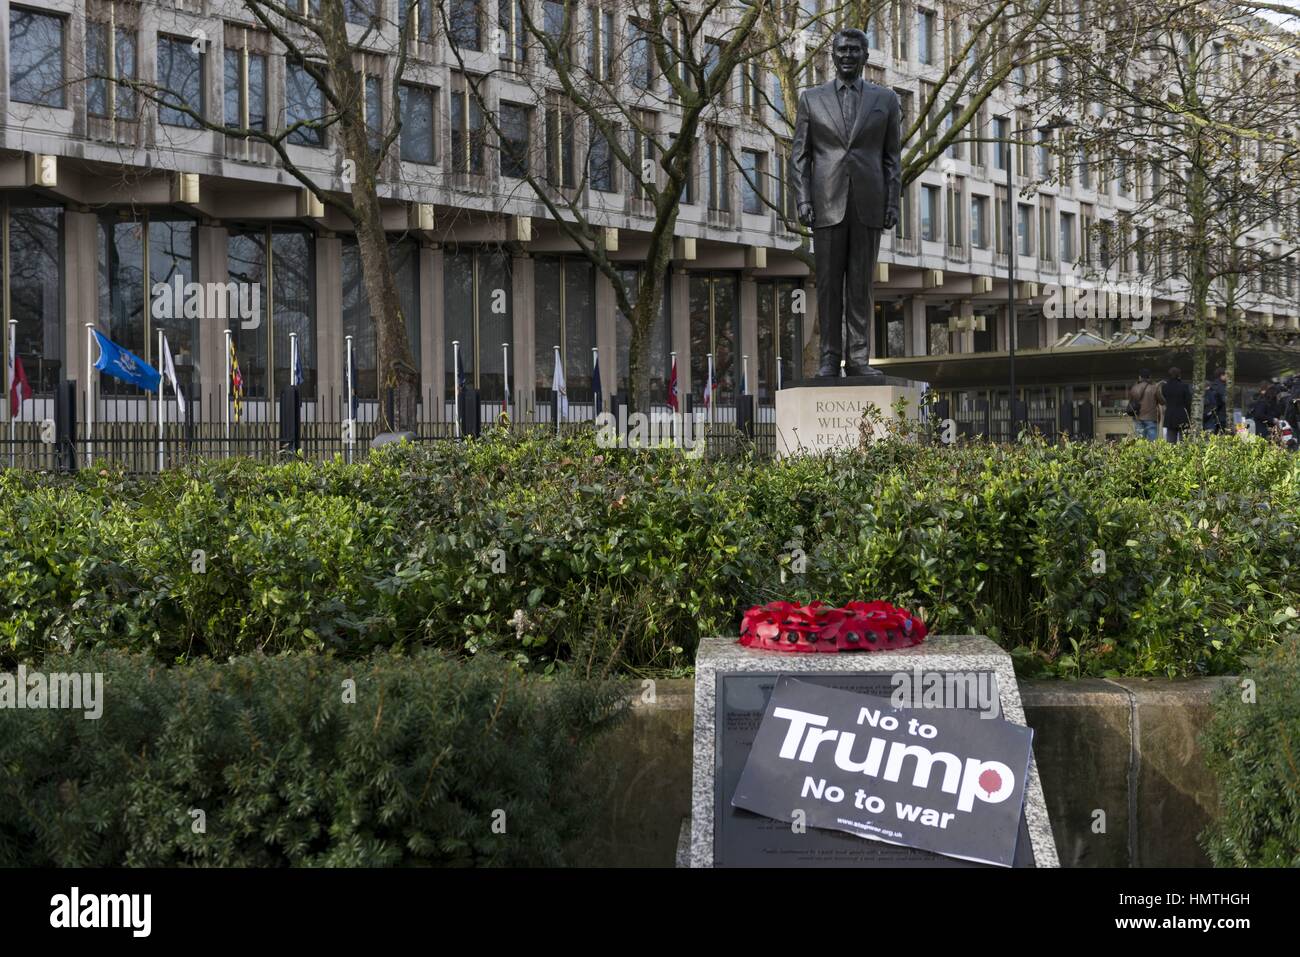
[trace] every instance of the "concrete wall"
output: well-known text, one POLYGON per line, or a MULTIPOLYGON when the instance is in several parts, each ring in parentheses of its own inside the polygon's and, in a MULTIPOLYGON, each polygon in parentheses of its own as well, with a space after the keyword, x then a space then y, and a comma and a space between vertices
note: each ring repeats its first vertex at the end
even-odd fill
MULTIPOLYGON (((1072 682, 1021 682, 1021 693, 1028 722, 1035 731, 1034 747, 1062 866, 1209 866, 1195 839, 1216 811, 1214 781, 1205 768, 1197 739, 1207 722, 1212 694, 1226 679, 1197 679, 1184 681, 1091 679, 1072 682)), ((693 680, 656 681, 652 703, 644 685, 637 690, 629 720, 601 740, 586 772, 596 793, 589 830, 570 850, 570 861, 593 866, 672 866, 680 825, 690 810, 693 680)))

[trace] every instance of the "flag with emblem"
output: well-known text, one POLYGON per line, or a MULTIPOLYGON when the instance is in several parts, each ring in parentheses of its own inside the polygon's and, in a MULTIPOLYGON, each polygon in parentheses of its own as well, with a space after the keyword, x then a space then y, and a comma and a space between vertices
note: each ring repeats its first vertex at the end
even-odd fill
POLYGON ((233 340, 230 340, 229 350, 231 383, 231 393, 233 404, 233 421, 237 423, 241 420, 242 406, 242 399, 244 391, 244 383, 238 363, 233 340))

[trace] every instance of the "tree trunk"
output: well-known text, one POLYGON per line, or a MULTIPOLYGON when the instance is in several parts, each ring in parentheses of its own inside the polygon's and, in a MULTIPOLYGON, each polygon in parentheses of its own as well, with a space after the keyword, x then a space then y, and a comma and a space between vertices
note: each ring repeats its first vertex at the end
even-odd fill
MULTIPOLYGON (((355 171, 352 184, 353 221, 376 343, 378 422, 381 431, 416 430, 416 405, 419 395, 419 374, 413 358, 390 260, 377 182, 383 159, 371 146, 369 130, 359 110, 344 110, 338 124, 345 158, 351 162, 355 171)), ((362 81, 354 63, 341 8, 330 8, 325 18, 322 38, 332 74, 336 79, 336 91, 343 103, 360 104, 363 100, 362 81)))

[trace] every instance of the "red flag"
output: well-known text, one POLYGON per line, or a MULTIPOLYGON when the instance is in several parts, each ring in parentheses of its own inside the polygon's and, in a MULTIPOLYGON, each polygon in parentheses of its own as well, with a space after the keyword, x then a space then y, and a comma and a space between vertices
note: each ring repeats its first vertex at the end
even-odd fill
POLYGON ((671 366, 668 388, 667 405, 676 412, 679 408, 678 395, 678 383, 676 357, 673 355, 671 366))
POLYGON ((17 418, 22 402, 32 397, 33 391, 28 380, 20 356, 14 356, 14 365, 10 388, 10 418, 17 418))

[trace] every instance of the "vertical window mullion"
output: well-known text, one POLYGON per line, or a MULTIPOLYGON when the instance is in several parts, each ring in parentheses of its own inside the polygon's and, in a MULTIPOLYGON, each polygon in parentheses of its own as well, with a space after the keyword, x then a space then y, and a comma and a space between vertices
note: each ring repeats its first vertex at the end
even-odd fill
POLYGON ((481 271, 480 250, 475 249, 471 256, 471 325, 474 368, 473 380, 475 389, 480 389, 480 337, 480 328, 479 324, 480 312, 479 293, 481 278, 481 271))

